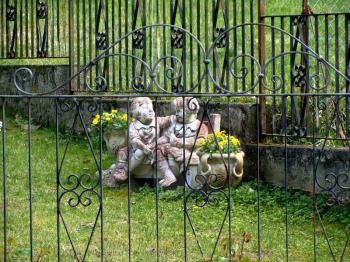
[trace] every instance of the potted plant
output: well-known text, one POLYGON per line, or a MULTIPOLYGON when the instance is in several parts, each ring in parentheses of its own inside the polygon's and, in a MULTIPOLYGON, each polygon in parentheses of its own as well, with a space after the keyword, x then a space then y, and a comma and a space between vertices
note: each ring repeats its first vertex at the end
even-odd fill
POLYGON ((127 114, 118 111, 113 109, 109 112, 103 112, 102 117, 98 114, 92 119, 92 124, 95 128, 99 129, 102 124, 103 132, 103 138, 107 146, 108 151, 112 154, 116 156, 120 148, 127 146, 127 134, 128 118, 127 114))
POLYGON ((231 186, 235 187, 239 185, 242 179, 243 173, 243 164, 244 152, 241 151, 240 142, 236 137, 227 135, 225 131, 218 131, 212 134, 209 134, 206 138, 199 140, 198 144, 199 148, 198 154, 200 157, 200 172, 201 176, 205 176, 207 179, 207 185, 214 187, 221 187, 229 182, 228 173, 230 174, 230 182, 231 186))

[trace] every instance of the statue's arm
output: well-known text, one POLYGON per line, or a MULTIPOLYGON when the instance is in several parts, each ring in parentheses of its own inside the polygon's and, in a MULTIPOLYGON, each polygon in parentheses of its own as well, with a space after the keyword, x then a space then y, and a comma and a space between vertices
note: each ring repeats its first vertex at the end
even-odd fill
POLYGON ((170 126, 174 118, 174 117, 172 114, 171 116, 159 117, 157 117, 157 123, 161 131, 162 131, 170 126))

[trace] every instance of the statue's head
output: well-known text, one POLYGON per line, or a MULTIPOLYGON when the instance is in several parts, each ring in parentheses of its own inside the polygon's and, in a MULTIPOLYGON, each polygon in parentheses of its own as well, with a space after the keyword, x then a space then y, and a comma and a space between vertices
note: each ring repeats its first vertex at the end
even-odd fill
POLYGON ((155 118, 155 114, 153 109, 153 105, 151 99, 147 97, 139 97, 134 99, 131 105, 131 116, 142 123, 147 125, 151 123, 154 119, 155 118))
POLYGON ((185 124, 189 124, 197 119, 197 115, 200 107, 198 102, 196 98, 191 97, 187 97, 183 98, 184 97, 178 97, 173 101, 172 106, 176 113, 176 118, 177 122, 185 124))

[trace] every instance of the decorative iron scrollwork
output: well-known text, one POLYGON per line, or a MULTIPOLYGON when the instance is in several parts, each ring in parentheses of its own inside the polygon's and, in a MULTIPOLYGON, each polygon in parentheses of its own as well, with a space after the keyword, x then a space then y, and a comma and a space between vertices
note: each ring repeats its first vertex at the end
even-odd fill
POLYGON ((133 41, 133 44, 134 48, 139 49, 143 49, 143 45, 144 33, 142 30, 137 30, 137 31, 133 33, 132 37, 133 41))
POLYGON ((303 88, 306 86, 307 81, 306 77, 307 71, 305 65, 301 65, 299 66, 295 66, 295 70, 293 72, 294 82, 295 86, 303 88))
POLYGON ((96 38, 96 45, 97 49, 102 50, 106 49, 107 47, 107 36, 105 32, 98 32, 96 38))
POLYGON ((214 34, 214 35, 216 42, 216 47, 218 48, 222 48, 226 47, 226 34, 222 34, 226 31, 225 30, 224 28, 216 28, 214 34))
POLYGON ((16 10, 15 6, 11 5, 7 5, 6 12, 6 19, 9 21, 15 21, 16 19, 16 10))
POLYGON ((307 128, 305 127, 294 126, 293 129, 293 134, 294 136, 302 138, 307 136, 307 128))
POLYGON ((179 84, 175 84, 173 85, 172 86, 172 92, 175 93, 182 93, 184 92, 184 88, 183 85, 179 84))
POLYGON ((172 44, 173 44, 175 48, 179 49, 183 47, 183 35, 184 35, 183 31, 177 28, 174 28, 172 31, 171 36, 172 40, 172 44))
POLYGON ((47 4, 44 2, 41 1, 37 3, 36 12, 37 10, 37 17, 40 19, 46 19, 47 17, 47 4))
POLYGON ((37 53, 37 55, 39 58, 43 58, 47 56, 47 52, 44 50, 38 50, 37 53))
POLYGON ((15 58, 16 54, 14 50, 11 50, 7 52, 7 58, 15 58))

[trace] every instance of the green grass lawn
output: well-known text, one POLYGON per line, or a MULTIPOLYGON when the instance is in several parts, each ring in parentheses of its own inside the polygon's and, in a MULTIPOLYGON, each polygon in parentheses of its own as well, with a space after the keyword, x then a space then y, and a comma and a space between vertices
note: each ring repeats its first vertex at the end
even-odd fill
MULTIPOLYGON (((33 243, 34 261, 55 261, 57 256, 56 201, 56 185, 55 132, 51 129, 42 128, 32 133, 32 177, 33 243)), ((9 118, 7 127, 6 160, 8 255, 11 261, 29 261, 30 250, 29 239, 29 189, 27 132, 22 130, 9 118)), ((312 261, 314 252, 314 231, 316 240, 317 261, 331 261, 331 255, 318 220, 313 227, 312 208, 312 197, 307 194, 296 191, 288 191, 288 244, 290 261, 312 261)), ((236 261, 256 261, 258 246, 258 216, 257 185, 255 181, 247 181, 231 192, 232 206, 232 250, 236 261)), ((131 253, 133 261, 156 261, 157 248, 156 233, 156 196, 154 187, 145 185, 130 194, 131 234, 131 253)), ((263 261, 281 261, 286 259, 285 240, 285 190, 262 183, 260 187, 260 200, 261 256, 263 261)), ((159 251, 160 261, 184 261, 184 242, 183 187, 173 190, 160 191, 158 199, 159 251)), ((105 189, 103 193, 104 251, 106 261, 128 261, 128 189, 126 184, 114 190, 105 189)), ((218 193, 218 206, 207 205, 201 208, 196 205, 197 196, 190 197, 187 205, 190 216, 206 261, 210 259, 227 207, 227 201, 218 193)), ((68 193, 61 200, 60 208, 77 251, 81 255, 85 249, 99 208, 97 196, 91 193, 84 195, 93 201, 89 207, 69 207, 68 200, 75 197, 68 193)), ((86 139, 76 135, 71 141, 61 172, 61 180, 63 187, 72 188, 75 181, 67 182, 68 175, 91 174, 92 181, 82 180, 88 188, 97 183, 94 173, 97 169, 86 139)), ((339 259, 349 230, 349 209, 326 209, 324 199, 317 204, 335 256, 339 259)), ((228 253, 228 218, 226 220, 213 257, 214 261, 225 261, 228 253)), ((85 261, 98 261, 101 253, 100 242, 101 224, 98 220, 85 261)), ((195 238, 187 219, 186 228, 188 261, 203 261, 195 238)), ((61 261, 74 261, 73 251, 60 220, 61 261)), ((60 133, 59 154, 61 158, 69 136, 65 133, 60 133)), ((103 168, 107 168, 113 161, 104 148, 102 154, 103 168)), ((4 253, 3 234, 3 215, 1 215, 0 251, 4 253)), ((98 157, 98 146, 94 137, 93 144, 98 157)), ((350 260, 349 252, 345 252, 344 261, 350 260)), ((1 196, 3 196, 3 186, 1 178, 1 196)), ((60 188, 60 195, 64 191, 60 188)))

